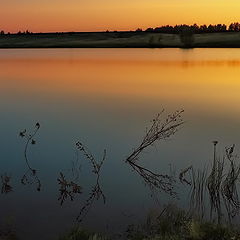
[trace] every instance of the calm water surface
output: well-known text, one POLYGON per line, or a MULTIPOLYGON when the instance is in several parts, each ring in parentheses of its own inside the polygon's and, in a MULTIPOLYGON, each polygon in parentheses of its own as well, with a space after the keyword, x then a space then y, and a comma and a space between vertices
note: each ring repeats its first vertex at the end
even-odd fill
MULTIPOLYGON (((225 146, 235 143, 239 152, 240 140, 240 78, 240 49, 197 49, 191 50, 169 49, 70 49, 30 50, 0 50, 0 174, 10 174, 13 192, 0 195, 1 221, 6 222, 10 221, 15 225, 20 236, 25 239, 55 239, 62 232, 72 226, 94 183, 94 176, 86 159, 80 155, 76 155, 75 141, 82 141, 97 159, 102 159, 103 148, 107 150, 107 157, 102 170, 101 185, 106 197, 105 206, 101 199, 95 203, 83 222, 84 226, 100 231, 111 231, 116 232, 125 227, 127 223, 137 221, 151 209, 157 207, 140 178, 124 163, 124 159, 140 141, 154 116, 163 109, 168 113, 183 107, 185 124, 172 139, 161 143, 143 153, 141 160, 145 166, 163 173, 168 173, 170 163, 177 171, 192 164, 197 167, 201 167, 209 162, 212 156, 212 140, 219 140, 219 153, 223 152, 225 146), (23 185, 20 180, 27 169, 24 157, 25 140, 19 137, 19 131, 26 129, 32 131, 36 122, 40 123, 41 127, 36 137, 36 144, 29 147, 29 160, 37 172, 42 185, 41 192, 36 191, 36 184, 23 185), (73 202, 66 200, 62 206, 58 200, 59 194, 58 178, 61 171, 69 179, 72 175, 71 169, 73 162, 81 167, 79 182, 83 189, 83 194, 77 196, 73 202)), ((168 198, 163 194, 159 196, 162 205, 168 198)))

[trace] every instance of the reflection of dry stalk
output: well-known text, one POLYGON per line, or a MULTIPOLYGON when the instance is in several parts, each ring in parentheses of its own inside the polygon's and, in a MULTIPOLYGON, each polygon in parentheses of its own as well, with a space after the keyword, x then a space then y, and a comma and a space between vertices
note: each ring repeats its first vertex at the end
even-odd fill
POLYGON ((59 192, 60 190, 60 195, 58 199, 59 200, 60 200, 61 204, 61 206, 68 197, 69 197, 72 202, 74 199, 74 195, 82 193, 81 190, 81 186, 72 181, 68 182, 62 172, 60 172, 60 177, 57 179, 60 186, 59 192))
POLYGON ((203 218, 205 209, 205 196, 207 193, 209 197, 210 209, 210 220, 215 221, 212 214, 215 214, 217 218, 217 222, 221 223, 224 211, 223 212, 222 207, 223 203, 228 217, 228 221, 230 224, 234 217, 240 213, 240 203, 237 188, 237 181, 239 180, 240 170, 240 164, 236 165, 237 155, 234 155, 235 144, 225 149, 225 154, 222 160, 218 159, 216 155, 216 147, 218 143, 217 141, 214 141, 213 163, 210 172, 205 168, 201 171, 202 170, 195 171, 192 166, 189 167, 181 171, 179 175, 179 179, 182 184, 186 183, 191 186, 190 195, 191 193, 190 206, 190 214, 194 215, 197 213, 198 217, 203 218), (228 159, 229 165, 227 164, 226 159, 228 159))
POLYGON ((12 186, 10 184, 11 177, 6 174, 5 175, 1 175, 2 186, 1 191, 2 194, 6 194, 13 191, 12 188, 12 186))
POLYGON ((79 162, 79 153, 76 149, 76 157, 75 161, 71 161, 71 166, 72 164, 71 170, 72 176, 74 180, 74 182, 78 182, 80 177, 81 167, 80 163, 79 162))
POLYGON ((191 176, 191 171, 193 168, 194 167, 190 166, 186 168, 181 171, 179 175, 179 179, 182 184, 186 183, 188 185, 192 185, 191 176))
POLYGON ((141 176, 145 184, 149 186, 151 190, 159 190, 169 194, 173 196, 175 195, 173 188, 174 179, 172 176, 159 174, 152 171, 146 168, 145 168, 138 164, 140 154, 150 146, 152 146, 157 141, 162 140, 166 140, 177 132, 179 128, 183 123, 182 117, 181 116, 184 110, 180 110, 182 111, 177 111, 167 117, 165 121, 160 119, 164 111, 157 115, 155 119, 153 119, 152 124, 149 130, 147 130, 146 134, 143 139, 140 145, 126 158, 125 162, 129 164, 133 169, 135 171, 141 176))
POLYGON ((214 211, 217 215, 218 224, 219 223, 221 223, 222 212, 221 205, 221 194, 220 196, 221 190, 221 185, 223 177, 224 165, 224 160, 220 160, 216 155, 216 146, 218 142, 216 141, 213 142, 214 146, 214 152, 213 163, 212 167, 211 172, 207 179, 207 186, 210 199, 210 217, 212 220, 212 215, 214 211))
POLYGON ((27 172, 24 174, 21 180, 21 183, 25 185, 27 184, 31 184, 36 183, 37 185, 37 191, 40 191, 41 189, 41 183, 37 175, 37 173, 36 169, 33 169, 30 165, 27 152, 30 142, 32 145, 36 144, 36 140, 35 142, 34 137, 38 131, 40 127, 40 123, 36 123, 33 133, 29 134, 27 133, 26 129, 20 132, 19 135, 21 137, 26 139, 27 140, 25 145, 24 152, 24 156, 26 164, 28 168, 27 172))
POLYGON ((78 150, 83 153, 87 160, 89 160, 92 166, 92 171, 96 176, 96 182, 88 198, 83 206, 80 210, 78 217, 77 215, 77 220, 79 223, 83 221, 84 218, 90 210, 95 200, 100 200, 98 199, 102 198, 105 205, 106 199, 106 198, 101 188, 100 181, 99 183, 101 169, 103 164, 106 159, 106 150, 104 150, 103 156, 102 160, 98 163, 93 156, 82 143, 78 142, 76 144, 78 150))
POLYGON ((236 184, 239 177, 240 171, 240 165, 236 166, 235 162, 233 161, 238 157, 233 155, 234 151, 235 145, 233 145, 225 150, 227 159, 230 163, 230 168, 225 178, 222 183, 221 190, 222 195, 225 207, 227 211, 229 222, 231 222, 231 219, 236 216, 239 212, 240 208, 240 203, 236 184))
POLYGON ((190 166, 185 169, 181 171, 179 175, 179 179, 182 184, 186 184, 190 186, 191 186, 190 195, 190 215, 197 215, 201 220, 204 216, 205 210, 205 202, 206 184, 207 172, 206 167, 203 171, 199 170, 197 171, 191 166, 190 166))

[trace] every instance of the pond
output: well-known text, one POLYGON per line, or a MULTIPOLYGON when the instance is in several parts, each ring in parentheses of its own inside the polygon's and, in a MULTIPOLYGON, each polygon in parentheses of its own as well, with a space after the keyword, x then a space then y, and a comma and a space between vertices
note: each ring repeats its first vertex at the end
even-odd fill
MULTIPOLYGON (((91 162, 76 145, 79 140, 99 164, 107 151, 105 160, 101 168, 100 183, 102 194, 94 202, 82 221, 83 226, 96 230, 117 232, 125 228, 127 224, 140 219, 152 208, 156 208, 168 201, 172 201, 170 196, 164 193, 158 194, 158 201, 154 198, 142 178, 124 161, 140 143, 152 121, 164 108, 163 119, 176 110, 184 109, 182 116, 184 123, 175 134, 166 140, 159 141, 142 152, 139 160, 144 167, 163 174, 168 174, 170 170, 178 172, 191 165, 201 168, 211 162, 213 153, 212 141, 217 140, 219 154, 224 153, 224 147, 235 143, 238 152, 240 140, 240 93, 240 49, 235 49, 73 49, 15 49, 0 51, 0 173, 3 177, 2 182, 10 178, 10 188, 0 194, 1 223, 10 222, 16 226, 18 234, 23 239, 55 239, 74 224, 96 183, 96 174, 92 170, 91 162), (68 191, 73 191, 64 197, 61 193, 61 172, 63 178, 69 181, 68 191), (26 145, 30 135, 36 130, 33 144, 26 145), (78 185, 72 186, 70 181, 75 181, 78 185)), ((178 192, 182 186, 176 186, 178 192)))

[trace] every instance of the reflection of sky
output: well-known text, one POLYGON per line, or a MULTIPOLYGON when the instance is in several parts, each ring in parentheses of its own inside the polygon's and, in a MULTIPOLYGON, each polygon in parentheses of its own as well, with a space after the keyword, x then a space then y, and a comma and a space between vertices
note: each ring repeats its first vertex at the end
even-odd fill
MULTIPOLYGON (((173 49, 154 50, 138 49, 119 50, 115 49, 96 49, 61 50, 1 50, 0 65, 0 110, 1 114, 0 137, 0 165, 1 173, 10 172, 18 186, 13 194, 0 198, 0 202, 6 204, 5 211, 8 211, 24 224, 30 223, 37 227, 37 223, 32 223, 33 211, 41 215, 39 222, 43 223, 48 212, 56 229, 67 220, 73 220, 82 198, 77 203, 69 204, 60 211, 56 205, 57 193, 56 181, 59 171, 67 172, 74 157, 74 142, 81 139, 96 156, 101 156, 103 148, 107 148, 108 156, 102 177, 103 187, 107 196, 107 210, 98 203, 99 208, 92 212, 93 219, 100 219, 104 213, 104 221, 113 216, 120 214, 121 210, 137 211, 143 204, 147 209, 150 199, 140 179, 124 164, 123 160, 140 139, 153 116, 164 107, 167 113, 181 108, 185 109, 184 119, 186 120, 185 126, 168 142, 160 143, 158 147, 144 153, 143 158, 146 166, 166 172, 170 163, 180 169, 192 164, 200 167, 211 159, 212 150, 211 141, 216 139, 220 141, 222 147, 227 144, 238 143, 240 135, 238 129, 239 119, 240 85, 238 78, 240 71, 240 51, 228 49, 199 49, 188 51, 173 49), (25 187, 19 185, 19 180, 25 169, 23 154, 24 141, 18 137, 18 132, 24 128, 31 129, 38 120, 42 124, 39 134, 36 138, 37 144, 30 149, 30 161, 39 171, 39 175, 43 182, 43 192, 36 193, 25 187)), ((82 181, 88 190, 91 179, 88 170, 88 165, 83 163, 82 181)))

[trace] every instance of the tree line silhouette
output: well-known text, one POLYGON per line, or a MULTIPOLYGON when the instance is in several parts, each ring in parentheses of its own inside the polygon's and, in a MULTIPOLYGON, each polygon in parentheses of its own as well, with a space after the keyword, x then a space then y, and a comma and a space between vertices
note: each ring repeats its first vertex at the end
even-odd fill
MULTIPOLYGON (((145 30, 144 31, 142 28, 138 28, 134 31, 136 32, 153 32, 162 33, 179 34, 184 31, 189 31, 193 33, 209 33, 230 32, 239 32, 240 30, 240 24, 239 22, 235 22, 228 25, 228 26, 224 24, 197 25, 197 24, 190 25, 184 24, 172 26, 170 25, 165 25, 154 28, 150 27, 145 30)), ((29 30, 23 31, 19 31, 16 33, 7 32, 7 34, 4 30, 0 30, 0 35, 9 35, 13 34, 22 35, 29 35, 34 33, 30 31, 29 30)), ((119 31, 111 31, 107 30, 106 32, 108 33, 113 32, 121 32, 119 31)), ((64 33, 62 32, 55 32, 58 34, 64 33)))
MULTIPOLYGON (((234 23, 232 23, 228 26, 224 24, 219 24, 213 25, 211 24, 207 26, 208 25, 196 25, 198 24, 188 25, 184 24, 178 25, 173 26, 169 25, 160 26, 155 28, 148 28, 144 31, 146 32, 150 32, 167 33, 178 34, 184 31, 188 30, 194 33, 208 33, 227 32, 239 32, 240 30, 240 23, 236 22, 234 23)), ((140 28, 136 29, 136 32, 140 32, 144 30, 141 29, 140 28)))
POLYGON ((9 35, 13 34, 24 35, 29 35, 34 33, 30 31, 29 30, 23 31, 18 31, 17 33, 5 32, 4 30, 0 30, 0 35, 9 35))

